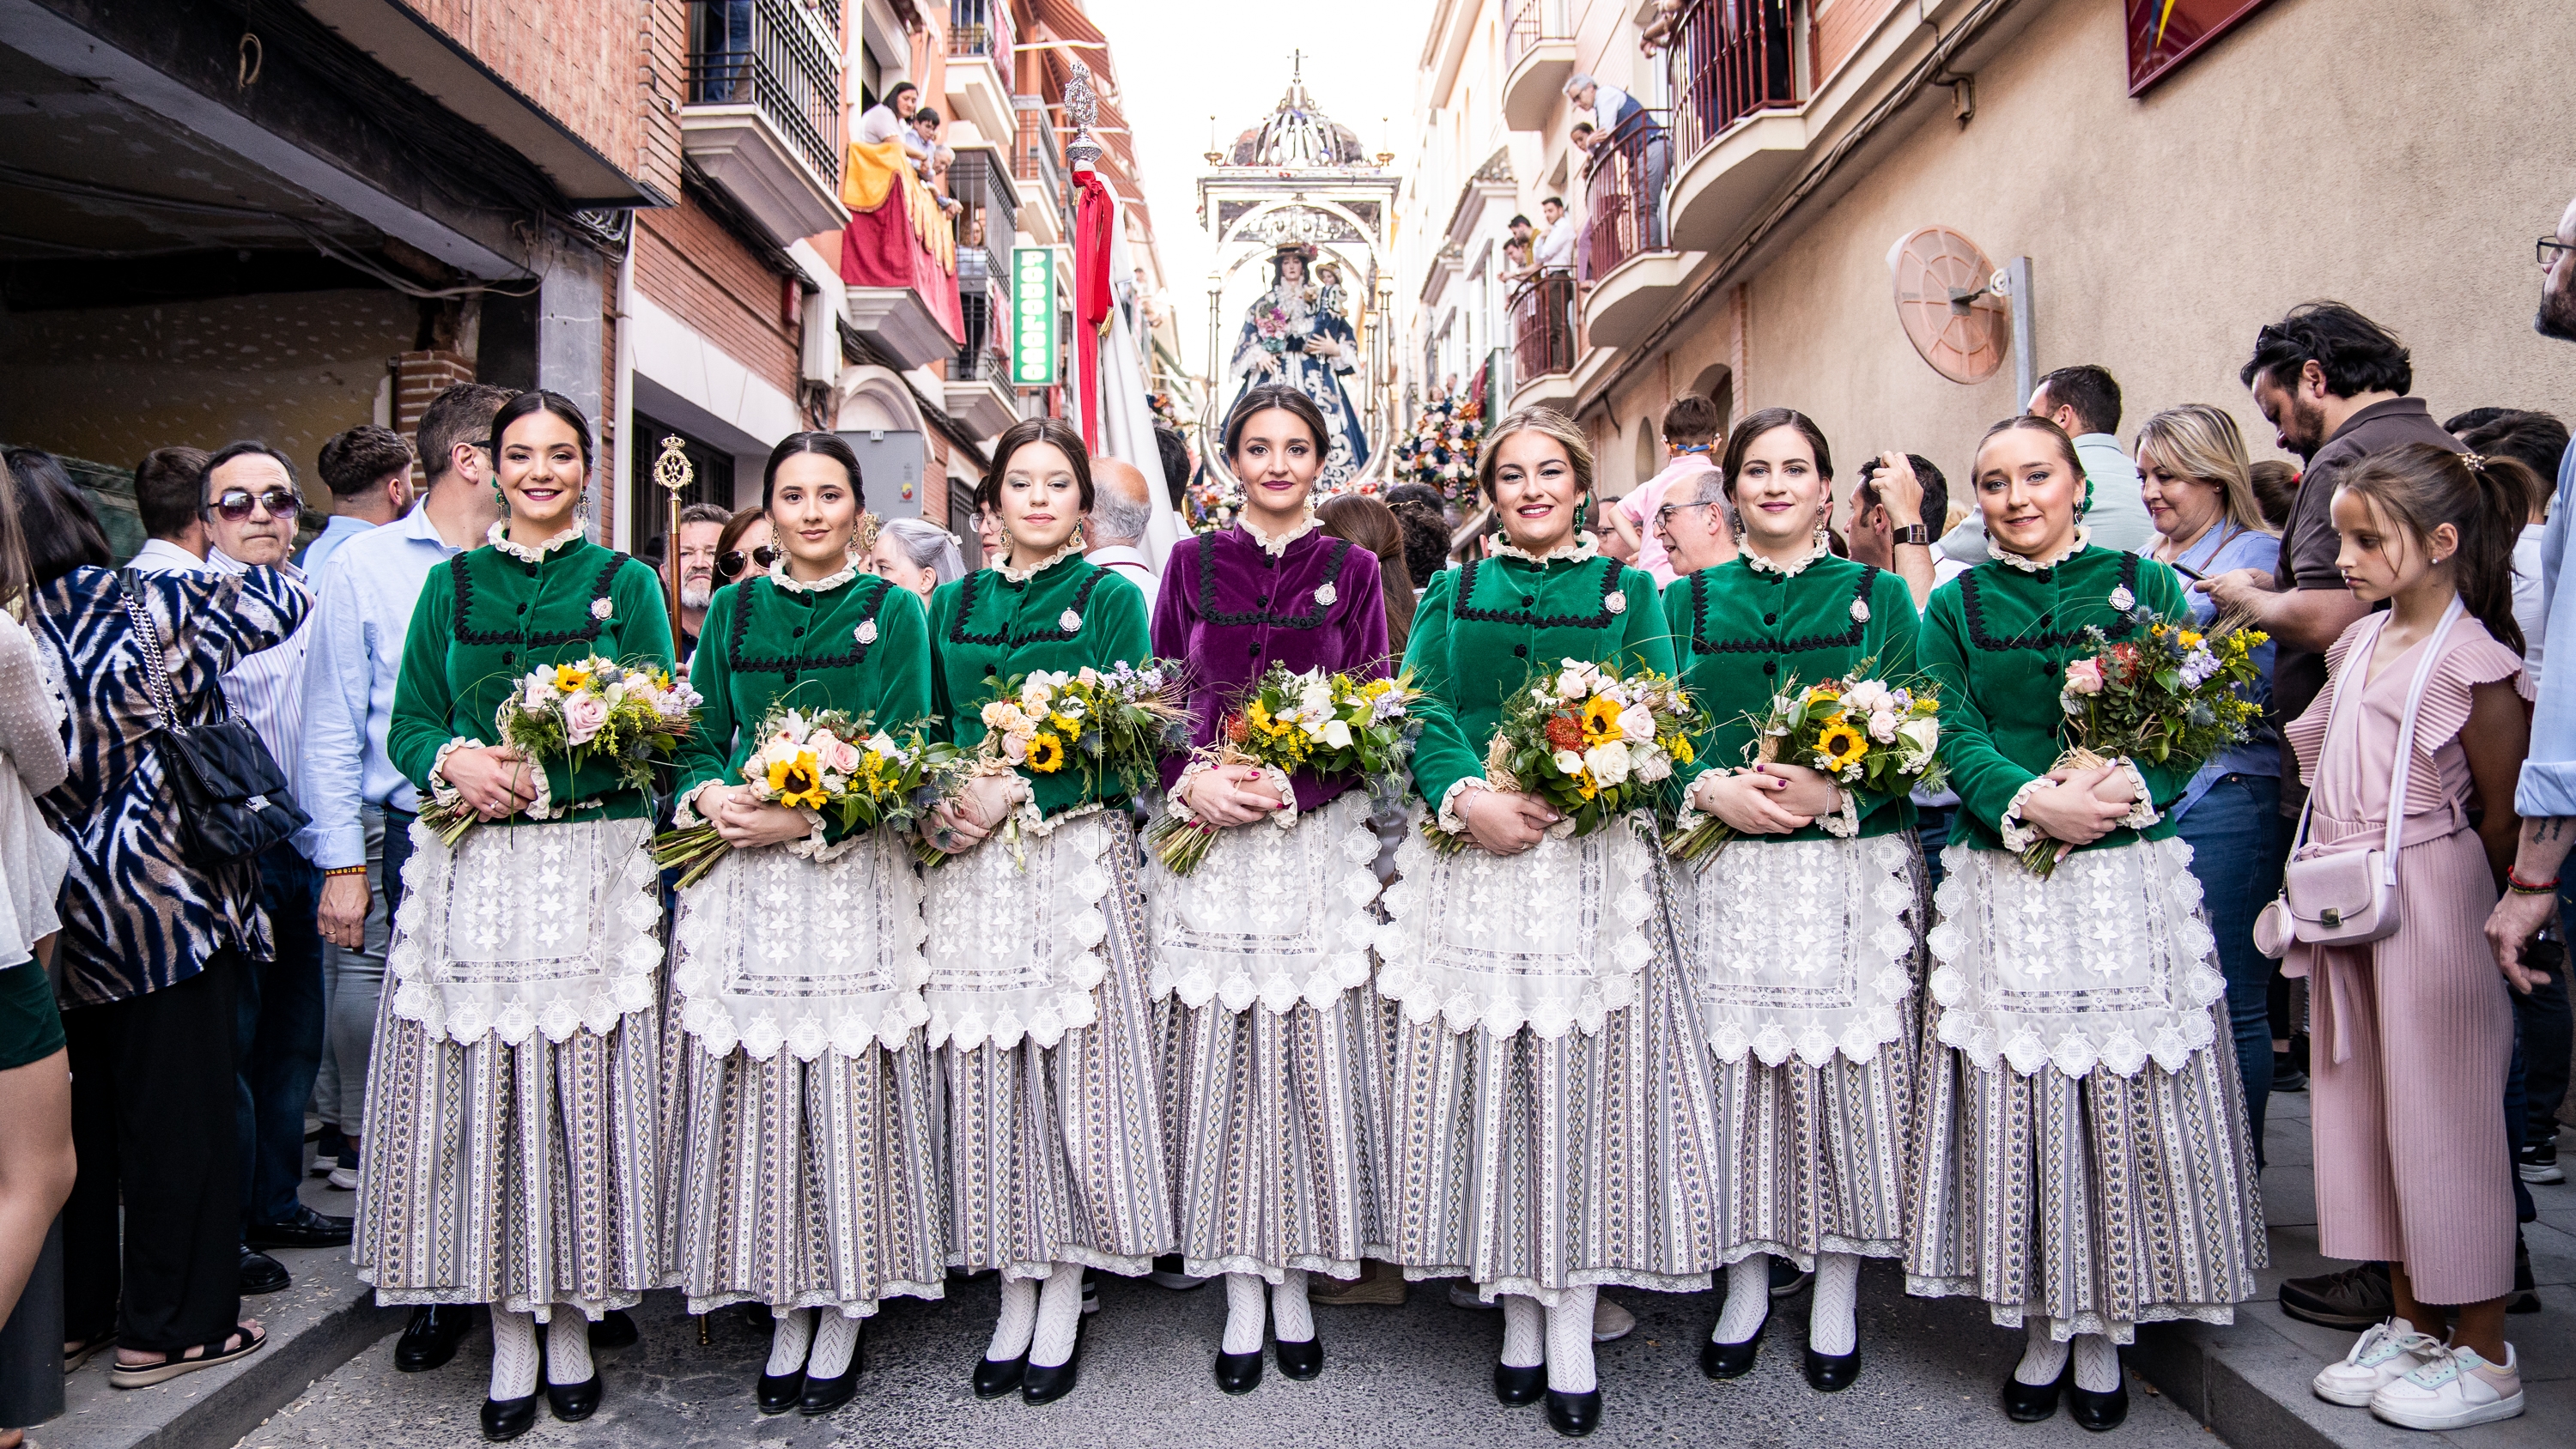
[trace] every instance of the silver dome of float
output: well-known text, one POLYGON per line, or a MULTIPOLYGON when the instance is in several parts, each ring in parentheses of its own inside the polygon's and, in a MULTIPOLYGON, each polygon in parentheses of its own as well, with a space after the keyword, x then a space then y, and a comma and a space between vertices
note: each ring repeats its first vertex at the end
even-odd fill
POLYGON ((1275 110, 1257 126, 1240 134, 1223 164, 1278 169, 1314 169, 1365 166, 1370 162, 1356 134, 1349 128, 1333 121, 1317 108, 1300 77, 1294 75, 1275 110))

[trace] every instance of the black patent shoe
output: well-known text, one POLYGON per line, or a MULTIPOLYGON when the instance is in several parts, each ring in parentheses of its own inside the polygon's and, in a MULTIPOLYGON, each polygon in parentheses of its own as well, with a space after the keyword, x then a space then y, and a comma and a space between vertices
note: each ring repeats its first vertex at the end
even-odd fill
POLYGON ((1860 1370, 1860 1356, 1857 1351, 1840 1355, 1825 1355, 1810 1347, 1805 1350, 1804 1371, 1806 1380, 1812 1389, 1825 1393, 1840 1392, 1856 1380, 1860 1370))
POLYGON ((483 1437, 490 1442, 503 1442, 517 1437, 533 1426, 536 1416, 537 1396, 533 1395, 504 1401, 487 1399, 482 1406, 480 1420, 483 1437))
POLYGON ((472 1309, 464 1305, 440 1305, 417 1307, 393 1349, 393 1365, 398 1371, 408 1373, 424 1372, 441 1367, 453 1358, 459 1342, 472 1325, 472 1309))
POLYGON ((773 1376, 765 1372, 759 1378, 757 1388, 757 1407, 760 1414, 772 1416, 784 1413, 798 1406, 807 1379, 801 1368, 789 1374, 773 1376))
POLYGON ((550 1382, 544 1386, 544 1394, 554 1418, 567 1422, 576 1422, 589 1418, 596 1410, 601 1400, 602 1384, 600 1375, 596 1371, 585 1380, 573 1385, 557 1385, 550 1382))
POLYGON ((1033 1405, 1042 1405, 1064 1397, 1076 1387, 1078 1366, 1081 1355, 1081 1343, 1078 1335, 1074 1350, 1063 1364, 1051 1366, 1027 1365, 1022 1377, 1021 1391, 1024 1402, 1033 1405))
POLYGON ((1545 1408, 1549 1423, 1560 1435, 1568 1437, 1584 1437, 1593 1432, 1599 1425, 1603 1395, 1596 1389, 1580 1393, 1566 1393, 1550 1390, 1545 1394, 1545 1408))
POLYGON ((859 1370, 859 1364, 854 1354, 852 1362, 840 1375, 829 1378, 806 1376, 796 1407, 800 1415, 814 1417, 830 1413, 854 1398, 859 1370))
POLYGON ((1027 1368, 1026 1352, 1012 1359, 999 1361, 980 1357, 972 1377, 973 1390, 977 1398, 988 1400, 1004 1396, 1020 1388, 1027 1368))
POLYGON ((624 1348, 638 1342, 639 1333, 630 1315, 625 1310, 609 1310, 598 1320, 588 1325, 589 1344, 594 1350, 624 1348))
POLYGON ((2069 1381, 2065 1390, 2069 1417, 2079 1426, 2089 1431, 2102 1432, 2116 1427, 2124 1421, 2129 1403, 2124 1373, 2121 1381, 2112 1391, 2096 1393, 2069 1381))
POLYGON ((2067 1389, 2073 1372, 2070 1363, 2047 1385, 2031 1385, 2009 1376, 2002 1393, 2003 1406, 2011 1421, 2022 1423, 2038 1422, 2052 1417, 2056 1411, 2061 1392, 2067 1389))
POLYGON ((240 1249, 237 1285, 237 1292, 243 1296, 255 1296, 282 1291, 291 1285, 291 1276, 283 1265, 263 1252, 245 1246, 240 1249))
POLYGON ((1301 1341, 1274 1340, 1274 1350, 1280 1371, 1286 1378, 1296 1381, 1310 1381, 1320 1376, 1323 1360, 1319 1337, 1301 1341))
POLYGON ((1505 1406, 1524 1406, 1539 1401, 1546 1389, 1546 1372, 1544 1364, 1527 1366, 1512 1366, 1498 1363, 1494 1371, 1493 1386, 1496 1399, 1505 1406))
POLYGON ((1753 1369, 1764 1333, 1768 1329, 1768 1311, 1751 1336, 1738 1343, 1721 1343, 1712 1338, 1701 1345, 1700 1366, 1703 1374, 1711 1380, 1724 1381, 1742 1377, 1753 1369))
POLYGON ((1232 1395, 1248 1394, 1260 1384, 1263 1371, 1263 1355, 1259 1349, 1246 1353, 1219 1352, 1215 1362, 1214 1375, 1216 1384, 1222 1392, 1232 1395))

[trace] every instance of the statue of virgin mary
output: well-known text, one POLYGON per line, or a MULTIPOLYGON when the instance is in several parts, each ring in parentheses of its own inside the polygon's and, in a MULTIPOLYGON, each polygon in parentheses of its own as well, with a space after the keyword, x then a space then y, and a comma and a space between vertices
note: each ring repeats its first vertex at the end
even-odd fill
POLYGON ((1363 470, 1369 456, 1367 438, 1341 380, 1357 371, 1360 359, 1355 331, 1341 312, 1344 294, 1340 287, 1319 288, 1309 275, 1316 254, 1311 246, 1292 242, 1279 247, 1271 264, 1272 286, 1251 303, 1230 371, 1241 379, 1237 400, 1253 385, 1276 381, 1296 387, 1313 399, 1325 417, 1330 434, 1323 468, 1317 482, 1318 491, 1338 491, 1363 470))

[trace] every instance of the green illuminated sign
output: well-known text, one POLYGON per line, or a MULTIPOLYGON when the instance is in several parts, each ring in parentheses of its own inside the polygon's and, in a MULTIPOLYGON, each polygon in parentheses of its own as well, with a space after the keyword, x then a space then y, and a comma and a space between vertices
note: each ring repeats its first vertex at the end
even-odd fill
POLYGON ((1015 387, 1034 388, 1057 385, 1057 310, 1055 296, 1055 249, 1046 247, 1014 248, 1013 273, 1011 376, 1015 387))

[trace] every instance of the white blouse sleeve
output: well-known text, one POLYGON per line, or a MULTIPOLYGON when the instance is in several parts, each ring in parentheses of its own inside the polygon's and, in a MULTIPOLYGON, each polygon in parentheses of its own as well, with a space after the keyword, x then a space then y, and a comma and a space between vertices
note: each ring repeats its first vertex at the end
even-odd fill
POLYGON ((0 611, 0 746, 30 794, 41 795, 61 784, 67 776, 67 762, 60 726, 63 718, 53 685, 42 666, 36 641, 15 619, 0 611))

